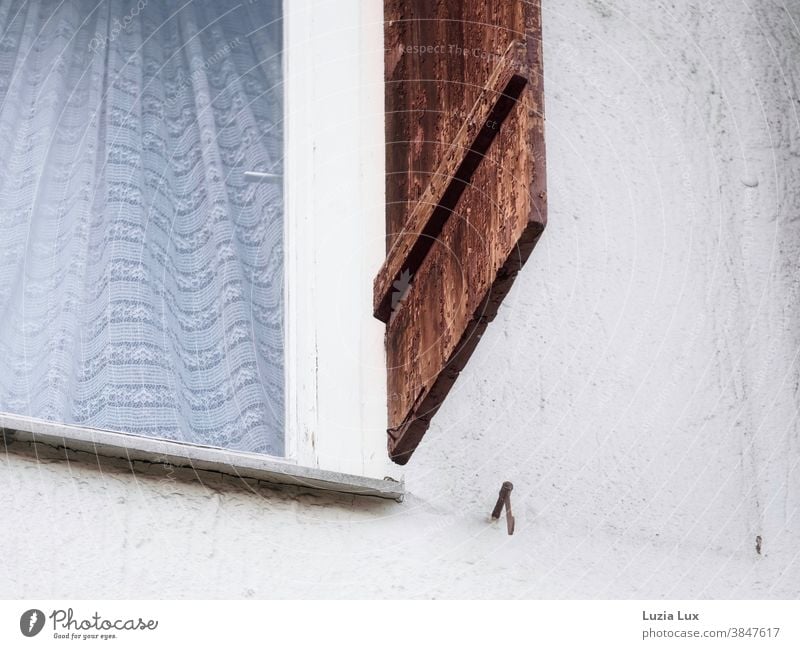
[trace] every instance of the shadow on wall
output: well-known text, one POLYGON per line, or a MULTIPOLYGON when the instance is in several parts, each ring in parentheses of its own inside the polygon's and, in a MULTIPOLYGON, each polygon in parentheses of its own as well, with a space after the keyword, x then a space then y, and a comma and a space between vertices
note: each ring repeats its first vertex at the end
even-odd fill
POLYGON ((186 466, 175 466, 155 457, 153 461, 134 460, 122 457, 109 457, 40 442, 32 442, 15 439, 12 431, 3 429, 2 433, 3 453, 40 464, 66 464, 71 476, 88 472, 108 476, 118 480, 128 476, 132 483, 143 482, 150 488, 159 491, 179 492, 188 497, 195 495, 206 495, 209 490, 222 495, 252 495, 255 504, 259 502, 268 503, 270 498, 274 504, 283 501, 306 505, 336 508, 349 511, 357 504, 360 512, 377 516, 390 513, 399 503, 371 496, 355 495, 289 485, 284 485, 207 470, 201 470, 186 466))

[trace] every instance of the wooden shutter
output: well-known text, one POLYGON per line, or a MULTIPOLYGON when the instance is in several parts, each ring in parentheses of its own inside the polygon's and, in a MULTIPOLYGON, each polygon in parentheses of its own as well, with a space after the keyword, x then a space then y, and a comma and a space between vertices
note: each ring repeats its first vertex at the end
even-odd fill
POLYGON ((540 3, 521 0, 384 0, 385 39, 387 258, 374 283, 374 315, 387 323, 388 417, 389 454, 396 463, 405 464, 428 428, 429 422, 455 381, 544 229, 546 220, 540 3))

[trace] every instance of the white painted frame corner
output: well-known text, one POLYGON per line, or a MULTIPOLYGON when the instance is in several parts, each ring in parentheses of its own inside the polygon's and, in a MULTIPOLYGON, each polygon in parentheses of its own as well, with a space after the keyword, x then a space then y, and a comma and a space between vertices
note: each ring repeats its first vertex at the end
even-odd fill
POLYGON ((371 317, 372 280, 383 260, 385 241, 383 46, 383 6, 372 0, 284 0, 286 130, 285 219, 286 440, 287 458, 301 465, 372 477, 397 476, 399 468, 389 461, 386 446, 387 405, 383 324, 371 317))

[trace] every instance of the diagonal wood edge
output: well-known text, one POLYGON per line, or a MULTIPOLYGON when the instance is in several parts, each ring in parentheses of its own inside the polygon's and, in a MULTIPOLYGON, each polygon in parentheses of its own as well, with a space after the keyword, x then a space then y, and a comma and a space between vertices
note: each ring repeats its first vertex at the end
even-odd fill
POLYGON ((516 104, 529 79, 525 44, 514 40, 509 46, 487 82, 467 118, 432 175, 429 183, 410 216, 404 229, 397 237, 374 281, 373 311, 376 318, 388 323, 391 313, 391 297, 394 284, 404 271, 412 277, 424 260, 488 149, 498 134, 501 125, 516 104))
POLYGON ((430 422, 452 387, 475 349, 488 325, 495 317, 502 301, 513 283, 515 278, 536 245, 545 227, 545 220, 538 217, 529 221, 528 226, 519 241, 515 250, 498 273, 484 300, 466 327, 462 336, 431 389, 420 394, 416 403, 400 426, 388 429, 388 452, 393 462, 402 465, 407 463, 428 429, 430 422))

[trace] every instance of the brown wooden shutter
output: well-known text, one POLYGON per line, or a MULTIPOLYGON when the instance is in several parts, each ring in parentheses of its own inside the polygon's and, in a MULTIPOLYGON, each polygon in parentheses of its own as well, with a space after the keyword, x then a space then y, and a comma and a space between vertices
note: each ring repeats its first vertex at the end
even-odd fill
POLYGON ((389 452, 394 462, 405 464, 428 428, 429 422, 458 376, 546 225, 546 206, 543 123, 542 58, 540 3, 517 0, 490 2, 478 0, 385 0, 387 258, 374 283, 374 315, 387 323, 386 342, 388 372, 389 452))

